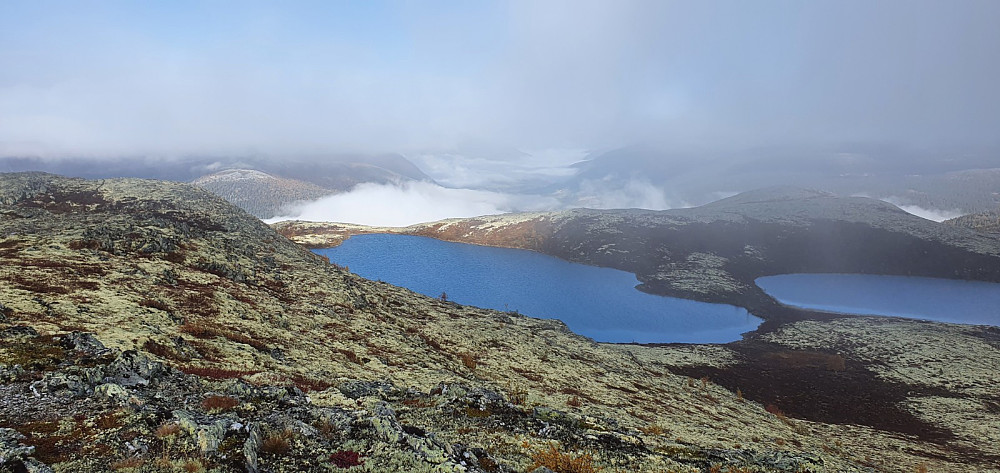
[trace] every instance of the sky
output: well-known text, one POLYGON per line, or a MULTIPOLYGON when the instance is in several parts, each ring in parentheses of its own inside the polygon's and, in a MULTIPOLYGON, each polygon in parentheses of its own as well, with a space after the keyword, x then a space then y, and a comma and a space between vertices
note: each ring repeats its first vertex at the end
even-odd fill
POLYGON ((69 156, 316 153, 350 151, 380 152, 448 149, 471 141, 534 149, 599 149, 649 141, 699 149, 854 142, 892 142, 915 147, 999 145, 1000 121, 1000 2, 991 0, 681 1, 658 0, 366 1, 171 1, 167 2, 3 0, 0 7, 0 155, 69 156))

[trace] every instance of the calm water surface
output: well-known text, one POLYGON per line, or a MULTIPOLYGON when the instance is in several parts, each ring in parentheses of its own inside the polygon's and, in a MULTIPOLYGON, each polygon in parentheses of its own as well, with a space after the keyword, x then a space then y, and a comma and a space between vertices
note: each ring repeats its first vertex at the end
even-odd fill
POLYGON ((783 304, 804 308, 843 313, 896 316, 965 324, 1000 325, 1000 284, 982 282, 916 277, 849 274, 789 274, 757 278, 756 284, 783 304))
POLYGON ((351 271, 369 279, 380 280, 433 297, 446 293, 449 300, 464 304, 507 311, 515 311, 534 317, 560 319, 575 332, 605 342, 671 343, 723 343, 740 339, 741 333, 753 330, 763 321, 736 306, 706 303, 646 294, 633 288, 638 282, 633 274, 617 270, 571 263, 535 252, 447 242, 416 236, 375 234, 354 236, 335 248, 314 250, 337 264, 350 266, 351 271))

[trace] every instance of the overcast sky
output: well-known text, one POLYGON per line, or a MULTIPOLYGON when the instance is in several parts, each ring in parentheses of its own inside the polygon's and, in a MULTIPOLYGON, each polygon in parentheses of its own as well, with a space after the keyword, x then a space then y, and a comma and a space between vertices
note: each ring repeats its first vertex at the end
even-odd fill
POLYGON ((516 1, 190 2, 0 0, 0 154, 74 155, 400 151, 447 147, 471 141, 535 148, 597 148, 652 141, 678 146, 739 148, 748 146, 873 141, 922 146, 997 145, 1000 140, 1000 0, 811 1, 516 1))

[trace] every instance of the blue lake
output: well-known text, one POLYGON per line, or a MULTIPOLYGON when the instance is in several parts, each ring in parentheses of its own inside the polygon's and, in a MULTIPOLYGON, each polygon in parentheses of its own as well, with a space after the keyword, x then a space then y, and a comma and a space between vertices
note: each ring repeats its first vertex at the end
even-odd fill
POLYGON ((653 295, 641 292, 634 287, 638 282, 633 274, 613 269, 576 264, 531 251, 446 242, 424 237, 401 235, 374 234, 354 236, 334 248, 313 250, 338 264, 349 266, 351 271, 369 279, 385 281, 433 297, 446 293, 449 300, 464 304, 506 311, 514 311, 534 317, 560 319, 575 332, 603 342, 629 343, 724 343, 740 339, 740 334, 755 329, 762 321, 742 308, 653 295))
POLYGON ((756 284, 781 303, 792 306, 839 313, 895 316, 967 324, 1000 325, 1000 284, 983 282, 916 277, 849 274, 788 274, 757 278, 756 284))

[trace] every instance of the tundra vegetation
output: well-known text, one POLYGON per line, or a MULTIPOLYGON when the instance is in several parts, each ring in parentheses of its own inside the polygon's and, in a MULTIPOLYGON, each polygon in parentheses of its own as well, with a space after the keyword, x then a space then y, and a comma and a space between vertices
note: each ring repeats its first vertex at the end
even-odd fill
POLYGON ((599 344, 569 332, 561 322, 463 306, 358 277, 295 244, 251 216, 207 192, 183 184, 138 180, 85 181, 40 174, 0 175, 0 425, 0 468, 16 471, 468 471, 513 472, 543 467, 559 472, 647 472, 989 471, 998 463, 996 394, 998 357, 996 329, 884 319, 805 319, 756 334, 746 343, 721 346, 623 346, 599 344), (890 422, 866 421, 863 408, 847 421, 821 410, 861 386, 890 422), (766 387, 813 375, 818 385, 799 398, 778 397, 766 387))

